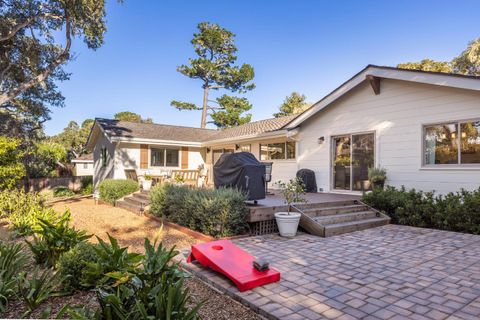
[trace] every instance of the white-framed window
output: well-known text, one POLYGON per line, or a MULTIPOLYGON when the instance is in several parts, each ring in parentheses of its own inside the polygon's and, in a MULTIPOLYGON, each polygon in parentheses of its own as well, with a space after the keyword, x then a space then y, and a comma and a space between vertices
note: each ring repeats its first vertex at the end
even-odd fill
POLYGON ((179 149, 165 148, 150 148, 150 166, 155 167, 179 167, 179 149))
POLYGON ((276 160, 295 159, 295 141, 285 141, 287 142, 272 143, 264 144, 260 144, 260 161, 272 160, 276 160))
POLYGON ((84 169, 88 169, 88 163, 83 163, 83 167, 84 169))
POLYGON ((244 152, 251 152, 251 144, 241 144, 239 148, 239 151, 244 152))
POLYGON ((474 120, 472 121, 454 121, 431 125, 425 125, 423 128, 423 165, 427 166, 444 165, 480 165, 480 120, 474 120))

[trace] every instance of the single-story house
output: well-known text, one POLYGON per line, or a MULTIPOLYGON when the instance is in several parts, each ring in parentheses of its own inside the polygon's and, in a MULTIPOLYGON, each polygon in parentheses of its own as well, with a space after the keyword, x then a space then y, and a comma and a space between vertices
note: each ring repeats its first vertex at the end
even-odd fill
POLYGON ((94 172, 94 162, 93 155, 94 154, 90 153, 88 154, 84 154, 76 158, 71 160, 71 162, 74 166, 74 173, 73 171, 74 176, 93 176, 94 172))
POLYGON ((223 152, 251 151, 259 160, 273 162, 272 181, 291 179, 299 169, 306 168, 315 171, 319 191, 357 193, 369 187, 367 173, 369 167, 380 166, 387 170, 387 184, 443 193, 465 189, 473 190, 480 187, 480 77, 410 70, 379 66, 369 65, 301 114, 258 121, 223 130, 216 130, 155 124, 145 124, 103 119, 96 119, 87 144, 94 154, 94 178, 95 184, 105 178, 124 178, 126 168, 153 173, 166 169, 177 168, 193 169, 203 164, 211 172, 212 166, 223 152))

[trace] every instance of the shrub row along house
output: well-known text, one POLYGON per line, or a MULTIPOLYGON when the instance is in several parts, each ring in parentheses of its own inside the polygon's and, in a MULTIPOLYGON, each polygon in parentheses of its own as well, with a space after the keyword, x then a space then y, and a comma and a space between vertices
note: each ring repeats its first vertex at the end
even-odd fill
POLYGON ((369 188, 367 173, 369 167, 380 166, 386 168, 388 175, 387 184, 443 193, 465 188, 471 190, 480 187, 480 77, 418 71, 369 65, 301 114, 254 122, 221 131, 159 124, 145 124, 103 119, 97 119, 90 135, 88 145, 94 156, 94 181, 96 186, 104 178, 126 178, 126 170, 131 169, 138 173, 161 174, 162 171, 176 169, 196 169, 202 164, 209 170, 211 178, 212 166, 224 152, 251 151, 259 160, 273 162, 272 181, 292 179, 300 168, 308 168, 315 172, 319 191, 356 193, 369 188))

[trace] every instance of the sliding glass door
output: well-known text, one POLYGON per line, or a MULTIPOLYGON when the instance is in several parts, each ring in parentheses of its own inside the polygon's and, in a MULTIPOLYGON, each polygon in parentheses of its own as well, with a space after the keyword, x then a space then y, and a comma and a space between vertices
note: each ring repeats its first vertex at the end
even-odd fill
POLYGON ((368 168, 373 167, 375 158, 374 151, 375 142, 374 133, 365 133, 363 134, 352 134, 334 137, 332 139, 333 150, 332 157, 332 166, 333 188, 337 190, 360 191, 370 189, 370 184, 368 180, 368 168))

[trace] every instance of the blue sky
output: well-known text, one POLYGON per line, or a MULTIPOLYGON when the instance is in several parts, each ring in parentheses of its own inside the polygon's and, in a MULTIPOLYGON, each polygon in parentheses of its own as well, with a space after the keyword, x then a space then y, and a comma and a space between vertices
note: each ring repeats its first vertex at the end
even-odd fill
POLYGON ((198 23, 204 21, 218 23, 236 34, 239 62, 249 62, 254 68, 257 88, 245 95, 253 104, 253 120, 271 117, 286 96, 293 91, 304 93, 310 102, 315 102, 368 64, 388 65, 393 66, 402 62, 419 60, 428 57, 439 60, 449 60, 460 53, 469 41, 480 36, 479 19, 480 1, 413 1, 341 1, 299 0, 177 1, 127 0, 121 6, 113 0, 108 0, 108 28, 104 46, 96 51, 88 50, 81 41, 76 41, 73 48, 76 57, 65 69, 72 73, 71 80, 59 85, 66 100, 66 108, 52 108, 52 119, 45 124, 47 135, 59 133, 71 119, 80 123, 87 118, 102 117, 111 118, 116 112, 128 110, 153 118, 155 122, 191 126, 200 126, 200 113, 195 111, 178 111, 169 105, 172 99, 201 103, 202 93, 199 80, 189 79, 176 71, 177 66, 188 61, 194 54, 190 41, 198 23))

